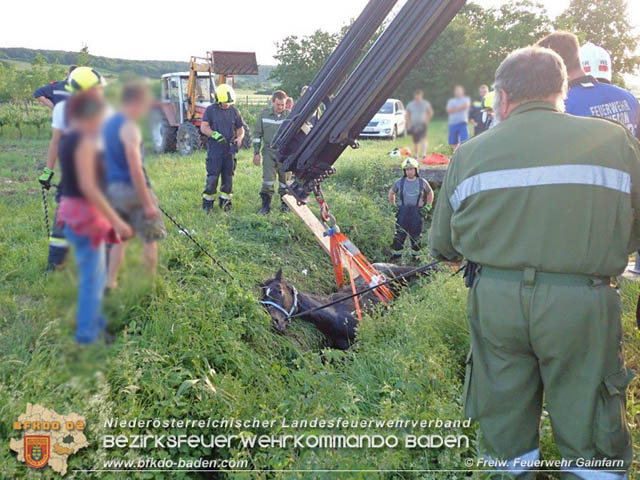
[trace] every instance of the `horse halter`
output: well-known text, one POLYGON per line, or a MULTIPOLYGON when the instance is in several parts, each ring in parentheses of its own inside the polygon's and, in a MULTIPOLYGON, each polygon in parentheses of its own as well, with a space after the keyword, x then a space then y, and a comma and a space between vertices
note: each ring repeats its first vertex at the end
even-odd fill
MULTIPOLYGON (((293 286, 291 286, 292 291, 293 295, 293 302, 290 310, 288 311, 282 306, 270 300, 261 300, 260 303, 264 305, 271 306, 277 309, 286 315, 288 321, 290 321, 292 316, 295 314, 298 307, 298 293, 297 289, 293 286)), ((270 292, 271 288, 270 287, 266 289, 266 297, 269 297, 270 292)))

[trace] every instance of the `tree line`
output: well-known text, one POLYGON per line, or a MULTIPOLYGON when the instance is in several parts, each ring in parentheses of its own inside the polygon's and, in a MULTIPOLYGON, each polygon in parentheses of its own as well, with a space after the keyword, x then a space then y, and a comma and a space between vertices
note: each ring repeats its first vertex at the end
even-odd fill
MULTIPOLYGON (((517 0, 498 7, 486 8, 472 2, 467 4, 422 57, 394 94, 398 98, 409 99, 415 89, 422 89, 437 111, 442 112, 454 85, 461 84, 470 92, 474 92, 480 84, 491 84, 497 67, 509 52, 533 43, 557 28, 575 32, 582 42, 590 41, 604 47, 612 56, 615 84, 624 85, 623 75, 637 72, 640 65, 640 58, 635 54, 640 40, 628 18, 626 0, 571 0, 569 8, 554 20, 542 5, 531 0, 517 0)), ((270 75, 278 80, 285 91, 297 93, 303 85, 308 84, 347 31, 344 27, 340 32, 332 33, 320 30, 306 37, 288 36, 278 43, 275 58, 279 63, 270 75)))

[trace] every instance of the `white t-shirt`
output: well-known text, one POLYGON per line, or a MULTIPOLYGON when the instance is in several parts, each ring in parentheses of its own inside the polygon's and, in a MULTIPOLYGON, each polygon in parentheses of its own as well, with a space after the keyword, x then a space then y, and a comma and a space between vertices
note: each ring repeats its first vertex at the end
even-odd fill
POLYGON ((65 131, 69 129, 65 117, 65 111, 66 101, 61 101, 56 104, 53 109, 52 114, 52 118, 51 127, 54 129, 65 131))

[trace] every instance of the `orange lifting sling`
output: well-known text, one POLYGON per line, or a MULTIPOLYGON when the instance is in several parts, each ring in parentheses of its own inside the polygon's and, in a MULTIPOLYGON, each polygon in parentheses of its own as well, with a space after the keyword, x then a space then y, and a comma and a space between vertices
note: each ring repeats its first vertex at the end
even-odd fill
MULTIPOLYGON (((355 294, 356 290, 354 279, 354 268, 369 286, 374 286, 387 280, 384 275, 376 270, 373 266, 353 243, 345 235, 341 233, 336 224, 331 228, 327 228, 325 235, 329 236, 330 242, 330 252, 337 285, 339 289, 344 285, 343 266, 343 258, 346 259, 352 292, 355 294)), ((388 286, 382 286, 372 290, 382 303, 386 303, 393 299, 393 295, 388 286)), ((357 295, 354 299, 359 322, 362 322, 362 315, 357 295)))

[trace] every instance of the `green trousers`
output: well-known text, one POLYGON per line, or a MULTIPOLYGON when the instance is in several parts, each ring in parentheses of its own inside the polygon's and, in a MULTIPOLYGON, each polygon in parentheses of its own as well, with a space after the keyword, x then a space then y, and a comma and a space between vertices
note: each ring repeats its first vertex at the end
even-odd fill
POLYGON ((495 478, 535 479, 533 462, 539 458, 539 426, 544 399, 550 417, 555 442, 563 459, 562 478, 590 480, 623 480, 632 460, 632 443, 625 410, 625 390, 634 375, 625 367, 621 349, 621 304, 618 292, 609 286, 609 279, 604 278, 538 273, 531 269, 512 271, 481 267, 468 296, 468 317, 471 334, 471 350, 468 357, 464 396, 465 415, 478 421, 486 459, 508 461, 495 468, 506 473, 494 474, 495 478))
POLYGON ((264 148, 263 153, 263 172, 261 193, 271 195, 273 195, 275 190, 275 182, 278 181, 278 192, 282 197, 286 192, 287 182, 290 175, 277 161, 275 152, 264 148))

